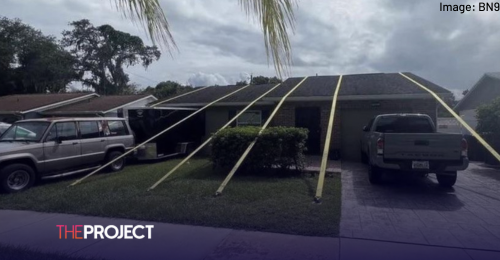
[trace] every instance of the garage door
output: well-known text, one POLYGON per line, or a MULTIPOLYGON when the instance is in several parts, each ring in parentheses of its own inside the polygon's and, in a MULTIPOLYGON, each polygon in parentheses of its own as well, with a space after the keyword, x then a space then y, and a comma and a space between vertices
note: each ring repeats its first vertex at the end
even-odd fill
POLYGON ((368 110, 364 109, 351 109, 347 110, 341 110, 341 154, 342 160, 355 161, 360 161, 360 142, 362 134, 362 130, 365 125, 374 117, 381 114, 394 113, 399 113, 410 112, 408 111, 389 111, 381 109, 372 109, 368 110))

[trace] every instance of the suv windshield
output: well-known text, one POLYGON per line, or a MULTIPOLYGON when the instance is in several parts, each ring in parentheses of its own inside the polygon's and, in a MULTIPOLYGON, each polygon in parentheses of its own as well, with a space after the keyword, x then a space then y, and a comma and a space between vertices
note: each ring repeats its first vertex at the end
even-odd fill
POLYGON ((383 117, 378 120, 375 132, 386 133, 433 133, 433 127, 431 123, 427 118, 421 117, 404 117, 395 116, 391 117, 383 117))
POLYGON ((50 123, 46 122, 21 122, 13 124, 9 129, 8 128, 5 132, 0 138, 0 142, 24 141, 35 142, 39 142, 50 123))

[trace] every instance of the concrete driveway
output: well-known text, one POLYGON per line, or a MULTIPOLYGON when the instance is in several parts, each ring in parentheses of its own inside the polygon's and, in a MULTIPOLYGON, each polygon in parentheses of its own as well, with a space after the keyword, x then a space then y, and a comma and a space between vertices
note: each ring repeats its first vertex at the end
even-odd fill
POLYGON ((464 248, 500 251, 500 170, 482 167, 477 164, 471 164, 468 170, 459 173, 457 183, 454 188, 448 189, 438 186, 435 175, 430 175, 426 178, 411 178, 394 175, 387 175, 382 185, 371 185, 368 180, 367 166, 355 163, 342 162, 342 212, 340 232, 340 237, 373 239, 377 240, 464 248))

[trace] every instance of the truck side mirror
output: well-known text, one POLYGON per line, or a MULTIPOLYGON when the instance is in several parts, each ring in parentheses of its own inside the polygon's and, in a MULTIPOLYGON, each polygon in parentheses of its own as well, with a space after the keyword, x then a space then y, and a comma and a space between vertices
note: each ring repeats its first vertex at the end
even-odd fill
POLYGON ((61 144, 63 140, 63 138, 61 137, 57 137, 56 136, 55 141, 57 144, 61 144))
POLYGON ((363 129, 364 132, 368 132, 369 130, 370 129, 366 126, 364 126, 363 129))

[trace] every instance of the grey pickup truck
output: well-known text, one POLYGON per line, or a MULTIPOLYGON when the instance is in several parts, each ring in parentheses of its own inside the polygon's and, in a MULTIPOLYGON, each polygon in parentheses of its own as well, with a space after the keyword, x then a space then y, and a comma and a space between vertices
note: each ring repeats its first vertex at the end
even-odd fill
MULTIPOLYGON (((53 118, 49 119, 37 119, 17 121, 0 136, 0 191, 8 193, 21 191, 29 188, 38 178, 54 178, 87 171, 94 169, 106 162, 114 159, 134 146, 134 137, 126 120, 122 118, 53 118)), ((120 159, 110 165, 109 171, 120 171, 124 166, 124 160, 120 159)))
POLYGON ((369 179, 372 184, 380 183, 382 172, 390 170, 401 172, 410 172, 424 175, 430 173, 435 173, 440 186, 450 187, 455 184, 458 171, 467 169, 469 162, 467 155, 467 143, 461 134, 454 134, 438 133, 432 120, 428 115, 414 114, 386 114, 375 117, 364 127, 361 142, 361 156, 363 162, 369 164, 369 179))

